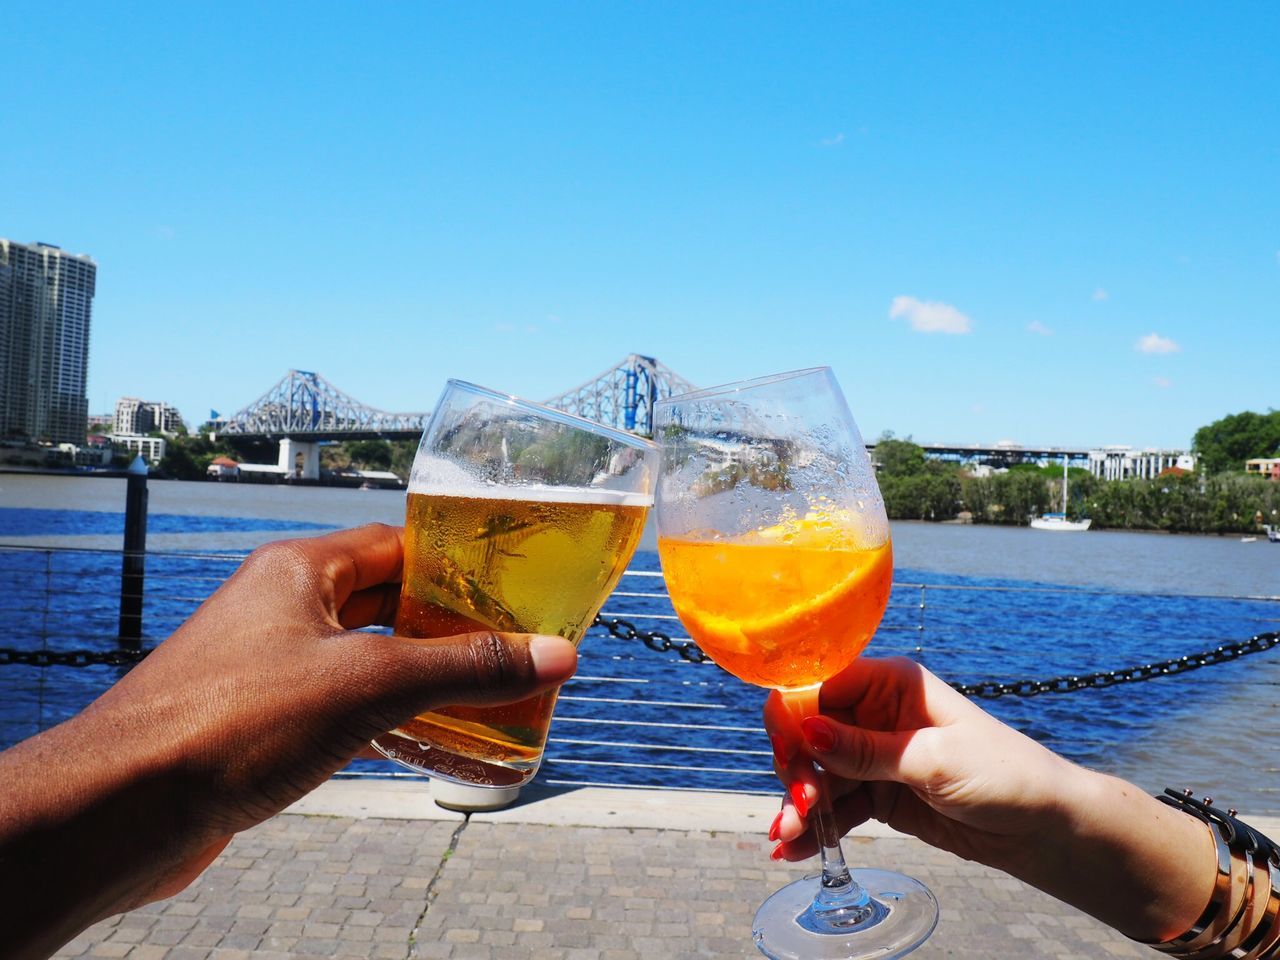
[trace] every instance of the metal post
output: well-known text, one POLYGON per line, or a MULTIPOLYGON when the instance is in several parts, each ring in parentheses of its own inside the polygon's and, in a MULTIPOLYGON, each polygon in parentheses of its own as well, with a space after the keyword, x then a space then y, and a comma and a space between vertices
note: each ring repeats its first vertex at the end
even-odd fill
POLYGON ((638 404, 637 385, 638 375, 634 365, 627 369, 625 376, 624 414, 624 429, 630 431, 635 429, 637 418, 637 408, 638 404))
POLYGON ((121 650, 136 651, 141 650, 143 596, 144 590, 147 508, 147 466, 140 454, 128 468, 119 614, 118 643, 121 650))

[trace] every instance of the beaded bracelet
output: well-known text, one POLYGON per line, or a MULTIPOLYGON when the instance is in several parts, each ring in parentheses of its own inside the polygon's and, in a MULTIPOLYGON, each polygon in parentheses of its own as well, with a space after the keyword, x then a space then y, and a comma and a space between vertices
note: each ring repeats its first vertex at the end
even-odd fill
POLYGON ((1168 788, 1158 799, 1202 821, 1209 827, 1215 843, 1216 869, 1214 887, 1208 905, 1196 922, 1181 936, 1149 946, 1180 960, 1216 960, 1228 957, 1234 960, 1280 960, 1280 848, 1268 838, 1236 818, 1234 809, 1224 812, 1212 806, 1212 798, 1196 801, 1189 790, 1178 792, 1168 788), (1235 890, 1242 887, 1241 901, 1236 905, 1235 890))

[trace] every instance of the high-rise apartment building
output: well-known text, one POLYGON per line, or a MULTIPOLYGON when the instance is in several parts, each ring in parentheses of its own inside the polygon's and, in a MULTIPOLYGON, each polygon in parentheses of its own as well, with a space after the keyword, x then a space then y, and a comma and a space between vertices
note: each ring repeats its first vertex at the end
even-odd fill
POLYGON ((118 435, 144 435, 156 430, 166 434, 175 434, 186 427, 177 409, 166 403, 142 400, 131 397, 121 397, 116 404, 113 428, 114 433, 118 435))
POLYGON ((86 432, 87 408, 86 389, 91 307, 96 281, 96 264, 88 256, 69 254, 47 243, 22 244, 0 238, 0 437, 56 442, 83 443, 86 432))

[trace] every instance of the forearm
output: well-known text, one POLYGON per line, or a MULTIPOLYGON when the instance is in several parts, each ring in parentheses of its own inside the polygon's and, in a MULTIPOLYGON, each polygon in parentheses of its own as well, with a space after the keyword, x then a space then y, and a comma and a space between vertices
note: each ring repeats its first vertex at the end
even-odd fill
POLYGON ((117 729, 103 729, 82 715, 0 754, 0 902, 4 902, 6 955, 19 960, 47 957, 90 924, 145 901, 157 882, 156 867, 174 857, 182 805, 176 801, 182 785, 163 765, 140 754, 136 737, 117 729))
POLYGON ((1135 939, 1154 943, 1179 935, 1194 923, 1210 901, 1215 873, 1214 843, 1206 824, 1169 807, 1125 781, 1072 766, 1073 773, 1062 785, 1062 803, 1054 818, 1061 820, 1047 828, 1040 843, 1028 845, 1026 856, 1009 870, 1021 879, 1077 907, 1135 939))

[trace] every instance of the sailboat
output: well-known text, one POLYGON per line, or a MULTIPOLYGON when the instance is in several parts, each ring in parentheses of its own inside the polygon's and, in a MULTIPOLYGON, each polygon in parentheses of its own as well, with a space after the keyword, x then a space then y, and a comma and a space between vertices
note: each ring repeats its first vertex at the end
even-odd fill
POLYGON ((1079 532, 1089 530, 1091 523, 1091 519, 1086 519, 1075 521, 1068 520, 1066 514, 1067 499, 1068 495, 1067 456, 1063 457, 1062 511, 1058 513, 1046 513, 1041 516, 1030 521, 1030 525, 1033 529, 1064 532, 1079 532))

